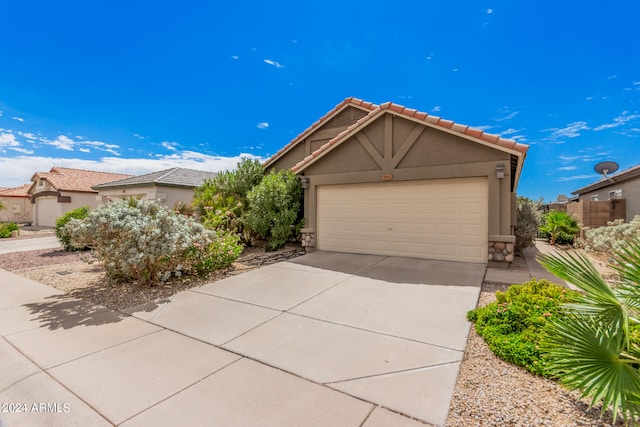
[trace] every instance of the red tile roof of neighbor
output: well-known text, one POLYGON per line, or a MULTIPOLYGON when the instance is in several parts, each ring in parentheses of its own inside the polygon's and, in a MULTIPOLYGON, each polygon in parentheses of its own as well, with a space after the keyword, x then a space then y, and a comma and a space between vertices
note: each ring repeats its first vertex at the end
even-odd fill
POLYGON ((133 175, 84 170, 60 167, 54 167, 48 172, 36 172, 31 179, 33 183, 30 188, 30 192, 40 179, 45 179, 55 190, 62 191, 89 192, 96 193, 91 187, 100 184, 113 181, 132 177, 133 175))
POLYGON ((339 104, 295 138, 268 160, 264 165, 267 166, 295 145, 310 133, 324 123, 331 117, 348 105, 355 106, 369 111, 369 113, 312 153, 292 168, 295 173, 333 146, 341 142, 348 135, 357 129, 388 111, 407 118, 420 121, 432 126, 437 126, 458 133, 463 136, 475 139, 482 143, 486 143, 525 154, 528 149, 528 145, 518 143, 514 140, 503 138, 498 135, 487 133, 481 130, 477 129, 432 115, 389 102, 377 105, 351 97, 345 99, 339 104))
POLYGON ((0 197, 29 197, 28 191, 32 184, 25 184, 19 187, 11 188, 6 188, 0 189, 0 197))

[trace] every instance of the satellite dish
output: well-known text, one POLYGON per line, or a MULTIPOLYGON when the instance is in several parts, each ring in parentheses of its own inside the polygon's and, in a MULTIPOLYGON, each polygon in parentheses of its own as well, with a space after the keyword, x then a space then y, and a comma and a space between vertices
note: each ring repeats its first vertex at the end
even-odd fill
POLYGON ((619 167, 618 163, 611 161, 604 161, 598 163, 594 166, 594 170, 598 173, 602 175, 602 180, 606 179, 610 179, 607 174, 616 172, 619 167))

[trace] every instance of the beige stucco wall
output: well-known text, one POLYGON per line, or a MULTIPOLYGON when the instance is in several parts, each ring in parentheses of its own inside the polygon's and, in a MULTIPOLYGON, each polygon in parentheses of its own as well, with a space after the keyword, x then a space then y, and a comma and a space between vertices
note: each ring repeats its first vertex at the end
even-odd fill
POLYGON ((0 202, 6 208, 1 210, 0 211, 0 222, 15 222, 20 223, 33 221, 33 207, 28 197, 0 197, 0 202))
POLYGON ((611 185, 601 189, 587 193, 581 194, 580 193, 579 200, 591 200, 591 195, 597 195, 599 201, 608 200, 610 191, 614 191, 620 189, 622 193, 622 198, 626 200, 626 214, 627 222, 633 219, 635 215, 640 215, 640 177, 637 177, 618 184, 611 183, 611 185))
POLYGON ((191 204, 194 194, 194 189, 188 188, 165 186, 146 185, 144 186, 127 187, 104 189, 100 189, 99 194, 100 199, 103 203, 107 197, 115 198, 129 197, 140 198, 143 200, 158 200, 169 209, 173 209, 178 202, 191 204))
MULTIPOLYGON (((309 187, 305 190, 305 227, 316 228, 316 209, 317 187, 331 184, 368 183, 380 182, 384 186, 383 175, 392 175, 394 181, 424 180, 450 178, 486 177, 488 181, 488 234, 495 237, 512 235, 512 227, 515 220, 511 218, 514 211, 515 198, 510 189, 511 175, 510 161, 511 154, 426 125, 387 113, 378 118, 359 133, 352 136, 304 170, 302 174, 309 179, 309 187), (505 178, 497 179, 495 169, 498 163, 505 163, 505 178)), ((298 157, 294 158, 294 150, 274 163, 275 169, 285 169, 302 160, 302 150, 297 149, 298 157)))

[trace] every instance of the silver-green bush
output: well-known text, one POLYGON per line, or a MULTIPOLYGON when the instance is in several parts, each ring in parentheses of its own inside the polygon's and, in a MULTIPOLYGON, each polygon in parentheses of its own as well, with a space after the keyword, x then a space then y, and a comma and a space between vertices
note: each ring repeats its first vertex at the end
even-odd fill
POLYGON ((109 277, 122 281, 137 281, 144 284, 167 280, 172 277, 188 274, 201 274, 230 265, 238 256, 242 248, 235 236, 208 230, 192 219, 169 210, 155 202, 136 200, 117 200, 92 211, 87 218, 80 220, 73 219, 66 224, 65 230, 74 246, 89 246, 105 267, 109 277))
POLYGON ((626 242, 632 239, 640 239, 640 215, 636 215, 628 224, 621 220, 610 221, 607 226, 591 229, 586 229, 584 239, 579 239, 577 243, 581 247, 589 251, 604 253, 610 256, 626 247, 626 242))

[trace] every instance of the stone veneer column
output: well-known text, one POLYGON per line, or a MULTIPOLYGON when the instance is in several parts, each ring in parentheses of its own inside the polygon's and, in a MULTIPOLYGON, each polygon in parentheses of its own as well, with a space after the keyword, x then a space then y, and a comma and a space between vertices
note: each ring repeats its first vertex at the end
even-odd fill
POLYGON ((493 236, 489 236, 488 247, 488 261, 500 263, 502 262, 509 263, 514 261, 515 236, 510 236, 497 235, 493 236))

